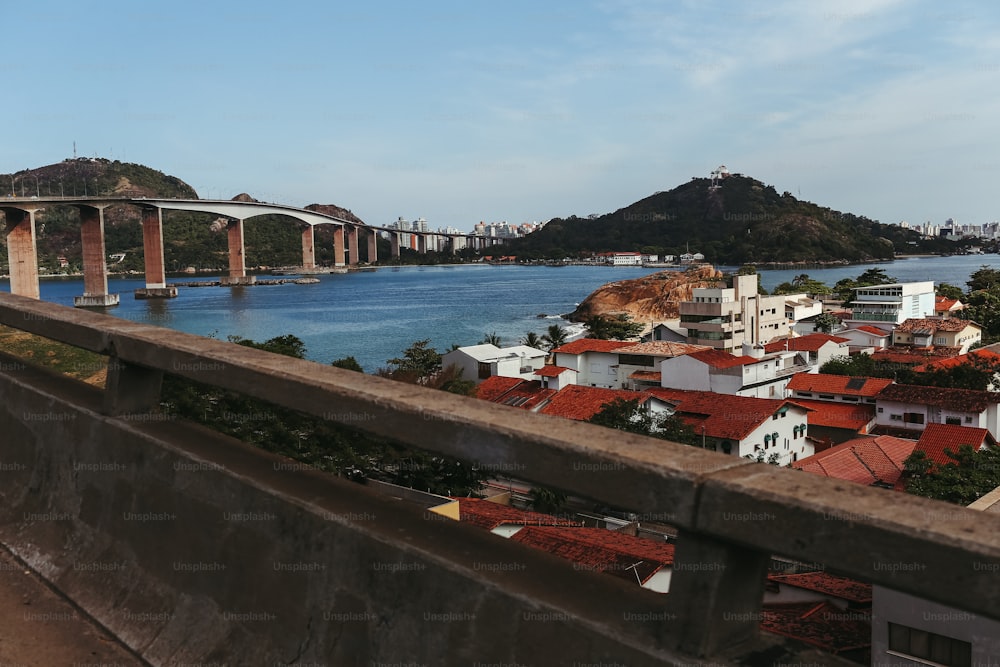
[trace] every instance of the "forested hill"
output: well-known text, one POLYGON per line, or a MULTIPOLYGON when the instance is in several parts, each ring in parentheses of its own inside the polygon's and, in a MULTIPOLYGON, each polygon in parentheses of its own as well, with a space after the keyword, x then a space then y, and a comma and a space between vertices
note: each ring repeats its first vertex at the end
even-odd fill
POLYGON ((719 181, 716 189, 709 178, 696 178, 669 191, 659 192, 607 215, 585 219, 574 217, 550 220, 541 230, 510 243, 511 252, 523 257, 558 257, 583 252, 636 251, 678 255, 688 250, 704 254, 707 261, 722 264, 812 261, 859 261, 889 259, 896 253, 953 251, 954 244, 941 240, 922 241, 917 233, 894 225, 885 225, 861 216, 837 211, 795 198, 788 191, 780 195, 774 187, 743 175, 732 175, 719 181))
MULTIPOLYGON (((114 195, 135 197, 198 198, 196 190, 181 179, 142 165, 98 158, 76 158, 37 168, 0 176, 0 197, 11 194, 50 196, 114 195)), ((167 270, 176 271, 191 267, 199 269, 224 269, 228 260, 225 226, 218 223, 216 215, 179 211, 164 211, 164 252, 167 270)), ((36 226, 40 266, 44 273, 74 273, 81 269, 81 249, 78 211, 73 206, 47 206, 36 214, 36 226), (60 269, 58 257, 65 257, 70 266, 60 269)), ((262 216, 249 219, 245 224, 246 262, 248 267, 294 265, 301 264, 301 226, 287 218, 276 216, 262 216)), ((105 209, 106 250, 109 256, 124 253, 122 262, 109 262, 110 272, 143 271, 143 248, 139 208, 127 205, 115 205, 105 209)), ((333 231, 328 225, 316 228, 316 261, 329 264, 333 261, 333 231)), ((362 222, 347 209, 331 204, 311 204, 311 209, 362 222)), ((0 253, 0 273, 7 273, 6 251, 0 253)), ((238 195, 240 199, 253 200, 252 195, 238 195)))

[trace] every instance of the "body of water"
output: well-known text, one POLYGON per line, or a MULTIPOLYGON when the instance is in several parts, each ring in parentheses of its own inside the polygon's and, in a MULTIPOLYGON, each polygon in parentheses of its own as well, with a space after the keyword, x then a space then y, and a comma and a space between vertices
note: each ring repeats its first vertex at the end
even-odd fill
MULTIPOLYGON (((638 277, 657 271, 638 267, 545 267, 463 265, 401 267, 318 276, 318 284, 239 287, 179 288, 179 297, 171 300, 135 300, 131 292, 144 285, 143 279, 110 279, 110 290, 121 294, 121 305, 105 312, 114 316, 222 339, 233 336, 262 340, 291 333, 305 341, 309 358, 323 363, 353 355, 369 373, 385 365, 388 359, 399 356, 414 341, 427 339, 442 353, 453 344, 472 345, 495 331, 505 344, 514 344, 529 331, 542 334, 550 324, 568 325, 559 315, 569 312, 590 293, 607 282, 638 277)), ((925 281, 944 282, 965 288, 970 275, 982 265, 1000 269, 1000 255, 909 258, 885 263, 844 266, 833 268, 762 271, 762 285, 769 290, 804 273, 831 286, 842 278, 855 277, 869 268, 878 267, 901 282, 925 281)), ((82 280, 53 280, 41 281, 41 299, 69 306, 83 290, 82 280)), ((9 291, 9 283, 3 282, 0 289, 9 291)))

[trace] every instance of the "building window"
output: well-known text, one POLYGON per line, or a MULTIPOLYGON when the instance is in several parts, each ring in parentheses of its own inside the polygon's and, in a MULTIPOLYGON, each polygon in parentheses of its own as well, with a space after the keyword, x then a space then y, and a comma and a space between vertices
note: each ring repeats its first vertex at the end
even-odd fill
POLYGON ((945 417, 945 423, 952 425, 961 425, 962 422, 960 417, 945 417))
POLYGON ((478 362, 478 379, 485 379, 491 377, 491 364, 487 362, 478 362))
POLYGON ((931 662, 950 667, 968 667, 972 664, 971 655, 971 643, 955 639, 927 631, 889 622, 888 626, 889 630, 889 650, 924 662, 931 662))
POLYGON ((878 407, 877 410, 878 413, 880 414, 884 412, 884 408, 882 407, 878 407))
POLYGON ((965 423, 972 423, 972 417, 970 416, 965 416, 965 423))
POLYGON ((890 416, 890 420, 895 421, 902 421, 904 417, 900 414, 891 414, 890 416))
POLYGON ((832 400, 834 399, 834 395, 830 394, 819 394, 818 398, 820 399, 827 400, 832 400))
POLYGON ((903 420, 905 423, 922 424, 924 423, 924 414, 920 413, 910 412, 912 413, 903 413, 903 420))

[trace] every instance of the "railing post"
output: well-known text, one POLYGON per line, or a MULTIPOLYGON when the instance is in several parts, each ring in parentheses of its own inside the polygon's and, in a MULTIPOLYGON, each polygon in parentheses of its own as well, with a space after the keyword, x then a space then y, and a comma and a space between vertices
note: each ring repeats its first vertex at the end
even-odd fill
POLYGON ((770 555, 702 535, 681 530, 677 542, 667 605, 677 649, 685 654, 703 657, 719 653, 745 641, 753 640, 758 635, 762 600, 770 555))
POLYGON ((109 359, 103 408, 104 414, 111 416, 120 416, 125 414, 150 412, 157 408, 160 400, 163 376, 163 372, 124 362, 113 353, 109 359))

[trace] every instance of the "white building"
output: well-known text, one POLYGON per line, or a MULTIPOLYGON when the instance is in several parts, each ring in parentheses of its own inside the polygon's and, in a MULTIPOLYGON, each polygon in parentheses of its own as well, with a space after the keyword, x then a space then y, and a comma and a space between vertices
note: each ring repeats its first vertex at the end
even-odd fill
POLYGON ((462 380, 471 380, 477 383, 492 376, 519 378, 527 380, 536 379, 534 374, 544 366, 547 355, 545 351, 521 345, 504 348, 489 344, 461 347, 442 356, 442 366, 446 368, 453 365, 462 369, 462 380))
POLYGON ((687 328, 689 343, 706 345, 740 355, 744 342, 758 347, 777 337, 787 336, 789 332, 789 322, 786 316, 784 296, 763 296, 758 294, 758 277, 754 275, 738 275, 733 277, 733 288, 696 288, 692 290, 692 300, 681 302, 679 306, 681 324, 687 328))
POLYGON ((922 282, 887 284, 855 288, 855 297, 851 304, 852 316, 844 322, 852 329, 864 324, 871 324, 888 331, 909 318, 924 318, 934 316, 935 298, 933 281, 922 282))
POLYGON ((723 401, 730 396, 741 396, 759 398, 784 398, 787 382, 795 373, 807 370, 806 366, 799 363, 799 353, 794 351, 759 354, 737 356, 721 350, 709 349, 664 360, 661 364, 661 386, 665 388, 705 391, 728 395, 723 401))
POLYGON ((896 384, 890 384, 876 395, 876 425, 919 432, 931 423, 948 424, 987 429, 994 438, 1000 440, 1000 393, 996 392, 896 384))

